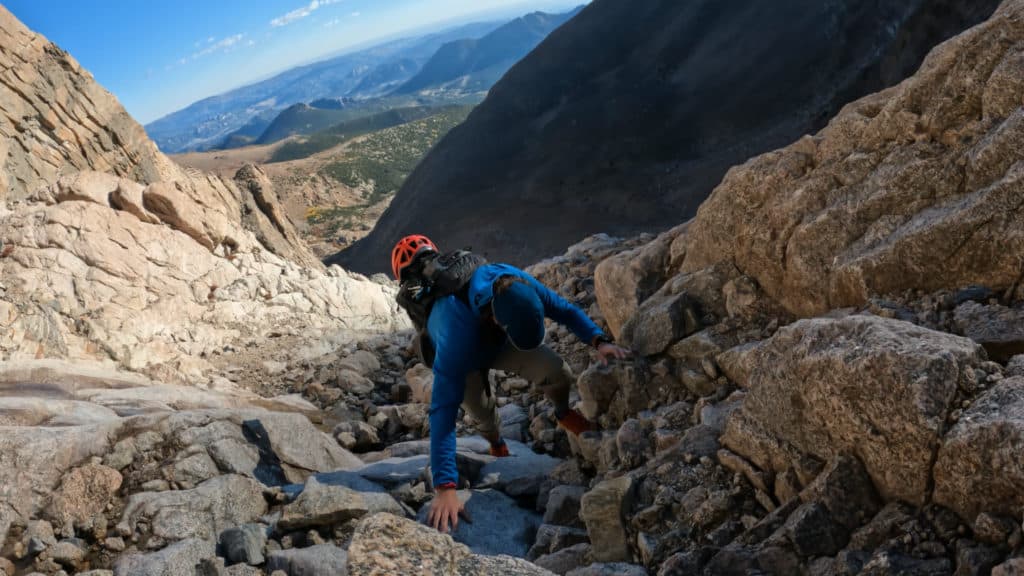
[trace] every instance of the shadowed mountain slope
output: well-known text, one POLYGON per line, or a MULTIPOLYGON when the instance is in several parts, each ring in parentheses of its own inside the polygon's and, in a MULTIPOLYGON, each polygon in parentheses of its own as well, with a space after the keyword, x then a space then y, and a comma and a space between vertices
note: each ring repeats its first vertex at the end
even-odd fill
POLYGON ((394 239, 411 232, 424 232, 446 247, 470 245, 493 258, 522 264, 558 252, 580 238, 600 230, 619 235, 664 228, 691 217, 729 167, 822 127, 847 101, 896 83, 915 71, 925 54, 937 43, 986 18, 996 8, 996 0, 917 0, 896 4, 874 0, 795 1, 781 4, 744 0, 678 2, 654 0, 640 4, 597 0, 550 36, 508 72, 467 120, 439 143, 411 175, 372 235, 330 260, 359 271, 384 271, 394 239))

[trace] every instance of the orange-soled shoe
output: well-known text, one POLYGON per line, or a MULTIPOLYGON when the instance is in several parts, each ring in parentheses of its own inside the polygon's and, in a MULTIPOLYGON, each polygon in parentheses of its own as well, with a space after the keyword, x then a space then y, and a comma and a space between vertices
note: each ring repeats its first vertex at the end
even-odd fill
POLYGON ((507 444, 503 441, 501 441, 500 444, 494 445, 492 444, 489 449, 489 455, 497 457, 506 457, 511 456, 507 444))
POLYGON ((595 430, 597 427, 576 410, 569 410, 564 417, 558 420, 558 426, 571 433, 577 436, 585 432, 595 430))

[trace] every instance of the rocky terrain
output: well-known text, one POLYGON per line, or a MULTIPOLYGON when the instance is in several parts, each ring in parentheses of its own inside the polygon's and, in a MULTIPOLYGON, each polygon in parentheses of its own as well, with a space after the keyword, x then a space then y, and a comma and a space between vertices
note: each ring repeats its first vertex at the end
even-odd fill
POLYGON ((396 109, 378 116, 341 124, 301 140, 291 138, 278 145, 249 147, 241 149, 177 155, 172 160, 183 166, 213 172, 229 179, 255 170, 268 178, 283 214, 294 226, 299 236, 317 257, 325 257, 366 235, 389 204, 402 182, 434 144, 449 130, 463 120, 469 112, 469 107, 396 109), (255 162, 259 168, 246 167, 255 162))
POLYGON ((492 258, 523 266, 560 253, 581 238, 599 232, 622 235, 664 230, 691 217, 730 167, 822 128, 845 104, 909 77, 934 45, 989 17, 998 0, 917 0, 895 3, 874 0, 794 1, 781 6, 755 0, 680 2, 661 0, 639 4, 597 0, 546 39, 498 82, 468 120, 436 146, 410 177, 372 234, 330 261, 363 273, 384 271, 393 238, 419 232, 446 246, 472 246, 492 258))
POLYGON ((1020 152, 1024 131, 1024 0, 1006 0, 989 20, 936 47, 917 74, 896 86, 848 105, 819 133, 733 168, 692 220, 663 233, 623 239, 599 233, 530 268, 532 274, 582 307, 635 353, 630 360, 601 368, 567 330, 552 324, 547 338, 579 375, 573 402, 601 428, 573 438, 556 428, 551 407, 527 381, 502 372, 492 375, 510 458, 493 459, 468 418, 459 423, 460 492, 473 519, 447 537, 420 524, 431 498, 426 427, 432 375, 412 357, 405 321, 392 305, 393 286, 309 261, 258 169, 247 169, 231 180, 178 169, 156 151, 121 108, 65 55, 0 9, 5 199, 0 219, 0 328, 0 570, 8 576, 433 574, 937 576, 1024 574, 1024 297, 1021 285, 1020 152))

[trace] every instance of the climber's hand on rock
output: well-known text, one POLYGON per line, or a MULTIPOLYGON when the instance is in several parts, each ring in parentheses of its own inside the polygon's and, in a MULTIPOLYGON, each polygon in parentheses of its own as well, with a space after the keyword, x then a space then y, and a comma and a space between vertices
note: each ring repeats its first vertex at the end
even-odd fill
POLYGON ((627 349, 611 343, 606 343, 601 343, 597 349, 597 359, 601 364, 606 366, 611 359, 621 360, 626 358, 632 353, 627 349))
POLYGON ((428 516, 428 524, 443 533, 449 533, 449 523, 453 532, 458 528, 459 516, 463 516, 469 523, 473 522, 459 499, 455 488, 438 488, 428 516))

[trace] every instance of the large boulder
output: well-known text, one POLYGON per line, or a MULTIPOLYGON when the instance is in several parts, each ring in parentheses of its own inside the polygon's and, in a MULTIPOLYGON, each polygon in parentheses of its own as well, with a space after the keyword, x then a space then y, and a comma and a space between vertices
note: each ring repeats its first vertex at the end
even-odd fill
POLYGON ((214 540, 225 529, 235 526, 256 521, 267 512, 268 506, 263 495, 263 485, 249 478, 235 475, 226 475, 211 479, 190 490, 135 493, 128 498, 118 529, 123 534, 133 534, 143 523, 156 536, 167 541, 197 538, 214 540))
MULTIPOLYGON (((12 522, 18 520, 25 522, 34 517, 46 504, 46 497, 61 481, 67 472, 92 457, 101 455, 110 449, 114 437, 121 427, 120 422, 82 426, 52 427, 0 427, 0 517, 0 541, 5 540, 12 522)), ((77 515, 79 504, 89 507, 87 503, 69 502, 68 506, 58 503, 58 511, 68 513, 73 517, 77 515)))
POLYGON ((945 438, 935 466, 935 501, 955 511, 969 523, 981 512, 992 512, 1019 518, 1024 512, 1024 460, 1020 457, 1024 448, 1024 377, 1014 377, 1002 381, 976 399, 945 438))
MULTIPOLYGON (((458 529, 451 534, 455 541, 467 545, 474 554, 495 555, 503 554, 516 557, 525 557, 533 544, 542 519, 537 513, 519 506, 513 499, 498 491, 497 490, 459 490, 458 497, 464 504, 472 523, 460 522, 458 529)), ((428 504, 421 509, 418 518, 420 522, 426 522, 430 508, 428 504)))
POLYGON ((442 576, 467 576, 481 574, 501 574, 511 576, 550 576, 552 573, 521 559, 504 556, 475 556, 465 545, 457 543, 449 536, 413 521, 382 513, 366 517, 357 526, 348 553, 348 570, 350 576, 388 576, 396 574, 418 574, 442 576))
POLYGON ((289 531, 312 527, 328 527, 366 514, 369 509, 361 493, 341 485, 321 484, 314 475, 308 479, 302 492, 296 500, 284 507, 278 525, 280 529, 289 531))
POLYGON ((91 528, 93 520, 106 511, 108 505, 121 487, 122 477, 119 472, 103 465, 89 464, 72 470, 63 478, 60 488, 52 495, 47 511, 48 516, 59 526, 91 528))
POLYGON ((507 442, 511 456, 494 459, 480 470, 480 486, 492 487, 514 497, 535 495, 539 493, 541 485, 555 467, 563 461, 548 455, 536 453, 525 444, 509 440, 507 442))
POLYGON ((1019 38, 1024 37, 1024 2, 1007 1, 987 21, 939 45, 928 56, 916 74, 899 85, 848 105, 818 135, 805 137, 780 150, 765 154, 731 169, 688 227, 684 270, 694 271, 728 261, 754 279, 766 293, 798 316, 812 316, 839 307, 863 304, 872 294, 894 294, 909 289, 936 290, 981 285, 996 289, 1016 287, 1020 274, 1019 255, 1024 248, 1024 226, 1019 209, 1024 171, 1018 153, 1024 140, 1024 115, 1019 96, 1024 80, 1019 38))
POLYGON ((956 308, 954 315, 954 322, 959 332, 984 346, 990 358, 1002 362, 1008 361, 1015 355, 1024 353, 1024 310, 996 305, 982 305, 974 301, 964 303, 956 308))
POLYGON ((346 551, 331 544, 319 544, 307 548, 282 550, 275 551, 268 554, 266 569, 268 573, 279 570, 290 576, 344 576, 349 573, 347 569, 348 556, 346 551))
POLYGON ((302 482, 312 473, 339 470, 351 470, 361 467, 363 463, 360 459, 340 446, 333 438, 314 427, 307 417, 301 414, 277 412, 269 412, 258 417, 243 422, 244 429, 256 438, 258 442, 276 455, 289 482, 302 482))
POLYGON ((637 311, 641 304, 657 291, 665 281, 670 262, 671 248, 675 239, 686 232, 684 225, 660 235, 653 241, 641 247, 619 253, 604 260, 594 270, 594 289, 598 304, 613 335, 619 338, 623 326, 637 311))
POLYGON ((770 339, 741 352, 747 358, 739 362, 753 367, 745 384, 747 395, 742 408, 731 416, 722 441, 730 450, 746 457, 771 474, 799 464, 801 453, 825 462, 846 451, 859 457, 883 497, 921 504, 928 500, 932 466, 959 386, 968 390, 975 377, 973 369, 984 361, 984 351, 971 340, 922 328, 905 322, 870 316, 852 316, 844 318, 804 320, 783 328, 770 339))
POLYGON ((146 554, 134 553, 124 555, 118 558, 114 565, 114 576, 134 576, 144 574, 148 576, 188 576, 196 573, 197 566, 205 559, 214 557, 215 547, 213 542, 205 539, 187 539, 170 545, 159 551, 146 554))

